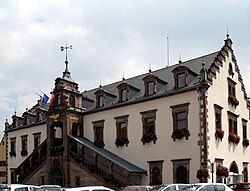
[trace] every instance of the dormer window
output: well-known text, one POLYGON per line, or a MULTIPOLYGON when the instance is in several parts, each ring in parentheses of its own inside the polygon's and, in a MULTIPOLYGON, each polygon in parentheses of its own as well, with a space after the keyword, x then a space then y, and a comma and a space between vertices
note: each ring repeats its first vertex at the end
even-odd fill
POLYGON ((103 107, 105 104, 105 96, 104 95, 101 95, 97 96, 97 102, 96 107, 103 107))
POLYGON ((177 74, 177 87, 179 88, 183 87, 187 85, 186 82, 186 77, 185 73, 179 73, 181 74, 177 74))
POLYGON ((145 94, 143 95, 148 96, 155 94, 162 89, 162 87, 166 85, 167 83, 164 81, 160 79, 156 76, 152 74, 151 75, 151 70, 150 73, 146 76, 143 78, 145 90, 145 94))
POLYGON ((42 120, 42 112, 38 112, 37 115, 37 122, 43 121, 42 120))
POLYGON ((100 87, 101 88, 94 93, 96 96, 96 108, 98 108, 102 107, 107 106, 111 103, 115 101, 113 100, 117 97, 116 96, 107 92, 100 87))
POLYGON ((172 70, 173 74, 174 74, 175 82, 175 88, 182 88, 188 86, 195 77, 196 76, 198 75, 192 71, 187 67, 182 65, 180 65, 178 66, 172 70))
POLYGON ((120 101, 122 102, 127 101, 128 97, 128 90, 126 89, 121 89, 120 92, 120 101))
POLYGON ((118 102, 123 102, 127 101, 139 92, 140 90, 135 87, 130 85, 131 84, 126 83, 125 79, 122 80, 124 81, 117 86, 118 90, 118 96, 119 94, 118 102))
POLYGON ((155 93, 156 93, 155 88, 155 83, 152 81, 147 83, 147 87, 146 90, 147 88, 147 93, 145 94, 150 95, 151 95, 155 93))
POLYGON ((24 117, 24 125, 28 125, 29 123, 29 116, 27 115, 25 116, 24 117))

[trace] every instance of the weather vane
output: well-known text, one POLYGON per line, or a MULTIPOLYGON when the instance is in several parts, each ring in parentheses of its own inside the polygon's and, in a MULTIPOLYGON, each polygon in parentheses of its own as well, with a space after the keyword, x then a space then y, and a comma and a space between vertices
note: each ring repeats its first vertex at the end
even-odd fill
POLYGON ((67 62, 67 53, 67 49, 72 49, 72 45, 67 46, 67 43, 65 47, 61 46, 61 51, 62 51, 66 50, 66 61, 64 62, 67 62))

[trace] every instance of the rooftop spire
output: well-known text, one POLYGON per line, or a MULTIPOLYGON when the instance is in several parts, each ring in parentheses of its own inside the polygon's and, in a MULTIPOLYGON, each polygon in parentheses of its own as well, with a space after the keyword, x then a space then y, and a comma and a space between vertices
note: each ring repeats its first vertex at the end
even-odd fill
POLYGON ((61 51, 62 51, 66 50, 66 55, 65 66, 66 64, 65 71, 63 73, 63 78, 66 79, 71 80, 70 71, 69 73, 68 67, 67 52, 67 49, 72 49, 72 45, 67 46, 67 42, 65 47, 61 46, 61 51))

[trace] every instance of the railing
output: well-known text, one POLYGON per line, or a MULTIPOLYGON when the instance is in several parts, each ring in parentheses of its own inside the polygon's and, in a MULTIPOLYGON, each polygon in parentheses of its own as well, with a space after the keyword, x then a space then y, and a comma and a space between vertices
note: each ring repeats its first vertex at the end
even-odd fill
POLYGON ((112 184, 113 185, 119 188, 120 187, 122 187, 126 185, 114 177, 110 174, 106 172, 101 169, 96 165, 89 162, 85 160, 84 159, 83 157, 78 155, 78 154, 71 151, 70 152, 70 157, 74 159, 77 163, 86 168, 91 172, 97 175, 103 179, 105 181, 112 184))
POLYGON ((16 183, 23 183, 25 179, 33 174, 44 162, 47 156, 47 140, 44 141, 22 162, 18 167, 17 167, 13 173, 15 178, 14 177, 16 183))

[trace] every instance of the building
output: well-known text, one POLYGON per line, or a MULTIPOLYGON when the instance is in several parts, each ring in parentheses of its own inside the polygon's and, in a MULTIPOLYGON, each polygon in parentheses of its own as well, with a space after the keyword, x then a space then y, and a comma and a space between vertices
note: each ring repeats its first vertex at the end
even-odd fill
POLYGON ((4 135, 0 143, 0 184, 2 183, 6 183, 6 174, 7 176, 6 170, 7 168, 6 163, 7 165, 6 160, 6 139, 5 135, 4 135))
POLYGON ((139 184, 156 185, 164 183, 174 183, 215 182, 250 181, 248 176, 250 155, 249 148, 249 104, 237 61, 232 46, 232 41, 227 34, 224 44, 220 50, 209 54, 154 71, 116 82, 87 91, 80 92, 77 83, 72 79, 68 67, 68 60, 65 61, 66 67, 62 77, 56 78, 50 105, 46 108, 39 104, 23 113, 22 117, 14 115, 12 124, 6 125, 8 162, 8 182, 17 182, 33 184, 57 184, 67 187, 99 184, 115 188, 130 184, 139 184), (203 169, 208 170, 208 174, 197 174, 203 169), (40 134, 39 141, 35 140, 40 134))

